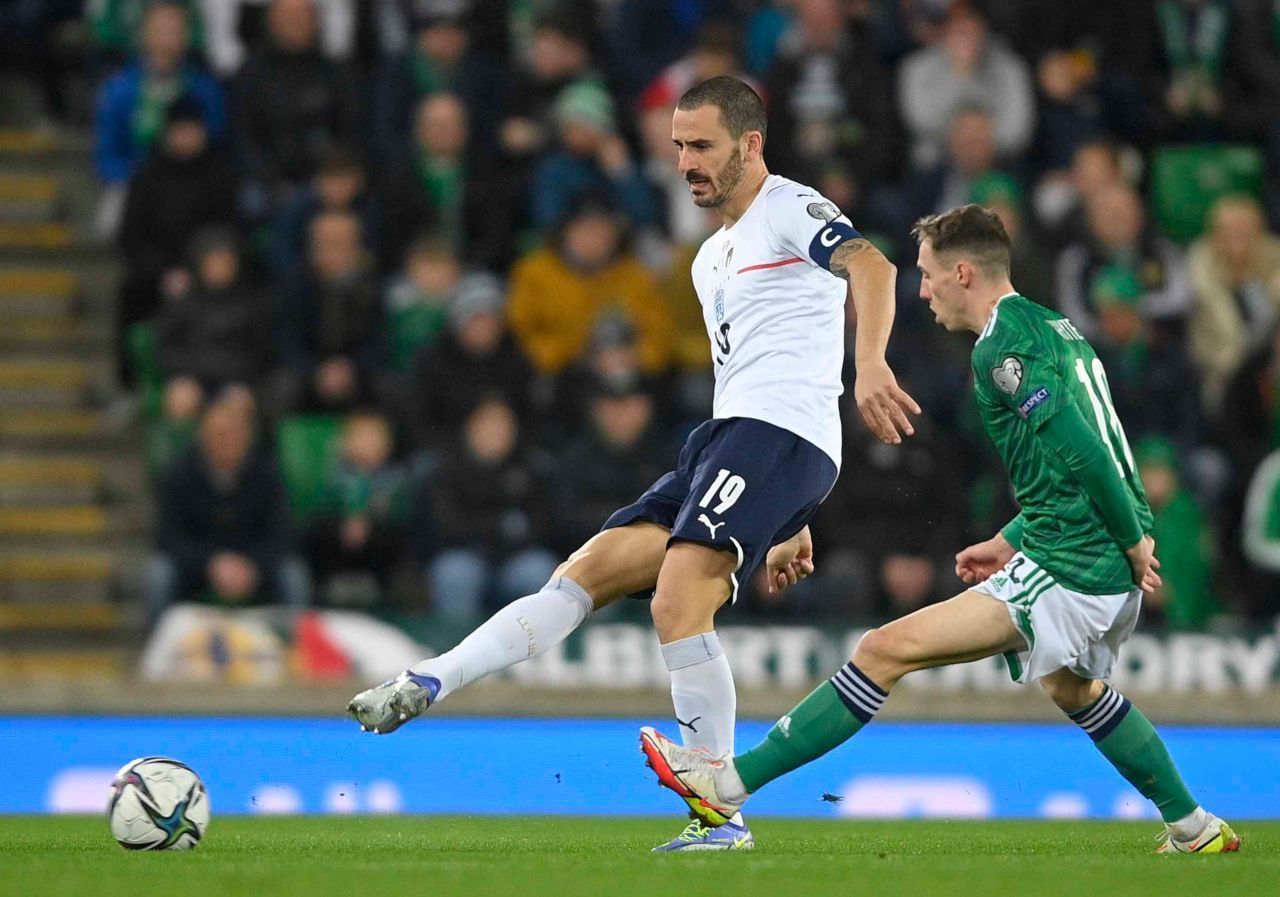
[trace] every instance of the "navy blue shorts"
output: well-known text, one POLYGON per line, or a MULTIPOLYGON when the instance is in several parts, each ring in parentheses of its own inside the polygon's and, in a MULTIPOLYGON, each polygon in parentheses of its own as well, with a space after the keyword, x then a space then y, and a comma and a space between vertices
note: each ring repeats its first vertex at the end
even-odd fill
POLYGON ((738 561, 732 580, 735 601, 739 583, 747 580, 765 559, 770 548, 801 531, 836 482, 838 468, 826 454, 811 443, 785 429, 751 418, 712 419, 693 430, 681 451, 676 469, 662 476, 636 502, 613 513, 602 528, 607 530, 645 520, 671 529, 671 541, 691 541, 736 553, 738 561))

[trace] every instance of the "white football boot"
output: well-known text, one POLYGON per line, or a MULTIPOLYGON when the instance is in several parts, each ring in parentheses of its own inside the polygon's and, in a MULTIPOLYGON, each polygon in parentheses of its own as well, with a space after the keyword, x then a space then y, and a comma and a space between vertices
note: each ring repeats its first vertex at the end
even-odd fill
POLYGON ((375 734, 389 734, 410 720, 422 714, 434 701, 442 683, 437 678, 407 670, 398 676, 356 695, 347 706, 348 713, 361 725, 362 731, 369 731, 375 734))
POLYGON ((646 764, 656 772, 660 784, 678 794, 686 803, 695 816, 711 827, 718 827, 730 822, 742 805, 742 801, 729 801, 718 792, 716 773, 725 768, 725 761, 714 758, 704 748, 688 748, 669 739, 651 727, 642 727, 640 737, 641 749, 647 758, 646 764))

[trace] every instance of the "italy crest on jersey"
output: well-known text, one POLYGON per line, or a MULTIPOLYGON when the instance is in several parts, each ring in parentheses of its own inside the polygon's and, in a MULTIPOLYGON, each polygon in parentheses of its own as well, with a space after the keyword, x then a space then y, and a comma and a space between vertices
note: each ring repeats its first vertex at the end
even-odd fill
POLYGON ((724 316, 724 291, 723 287, 717 287, 714 294, 713 301, 714 311, 717 323, 723 322, 724 316))

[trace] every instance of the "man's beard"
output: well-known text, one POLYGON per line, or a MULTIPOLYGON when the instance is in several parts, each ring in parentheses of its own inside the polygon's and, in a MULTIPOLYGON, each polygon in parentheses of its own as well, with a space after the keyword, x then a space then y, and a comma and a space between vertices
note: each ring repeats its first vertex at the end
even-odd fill
POLYGON ((736 190, 744 175, 745 167, 740 150, 736 146, 721 172, 719 189, 708 196, 701 199, 694 197, 695 204, 703 208, 717 208, 723 205, 736 190))

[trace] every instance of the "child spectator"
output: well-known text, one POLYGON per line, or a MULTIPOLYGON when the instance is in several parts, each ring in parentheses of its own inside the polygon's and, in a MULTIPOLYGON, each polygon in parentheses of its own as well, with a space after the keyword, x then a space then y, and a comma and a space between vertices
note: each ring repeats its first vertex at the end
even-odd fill
POLYGON ((1157 611, 1169 628, 1184 631, 1200 631, 1220 609, 1212 588, 1213 554, 1208 527, 1195 498, 1183 487, 1174 446, 1166 440, 1148 439, 1137 444, 1134 449, 1138 472, 1154 516, 1153 536, 1159 551, 1163 587, 1145 598, 1145 602, 1157 611))
POLYGON ((306 552, 317 581, 317 594, 324 604, 372 604, 387 594, 391 578, 403 547, 407 521, 406 473, 393 459, 394 445, 391 427, 385 417, 375 412, 359 411, 347 417, 343 433, 341 453, 324 477, 319 516, 308 531, 306 552))
POLYGON ((447 241, 426 235, 415 240, 406 252, 403 271, 392 277, 387 286, 384 301, 388 322, 390 363, 393 371, 403 373, 409 370, 415 357, 423 347, 434 343, 446 324, 449 305, 454 300, 461 275, 461 268, 447 241))

